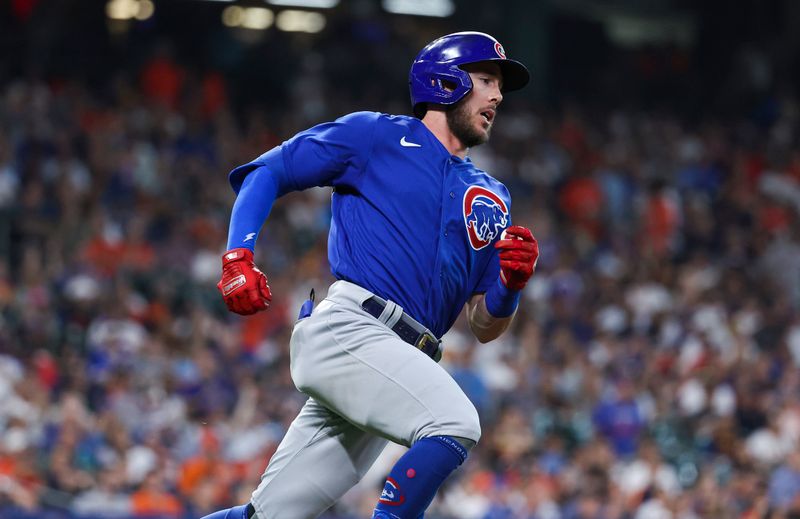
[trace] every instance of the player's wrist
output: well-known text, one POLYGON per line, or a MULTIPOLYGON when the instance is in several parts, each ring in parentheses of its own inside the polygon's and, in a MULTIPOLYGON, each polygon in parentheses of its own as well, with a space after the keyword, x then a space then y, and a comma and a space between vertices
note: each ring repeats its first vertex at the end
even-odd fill
POLYGON ((248 248, 241 247, 237 248, 231 249, 225 252, 222 257, 222 262, 223 266, 236 261, 245 261, 251 263, 254 261, 254 254, 252 250, 248 248))
POLYGON ((515 290, 508 288, 499 276, 496 283, 489 288, 485 295, 485 302, 487 310, 492 317, 501 318, 509 317, 515 313, 519 304, 521 294, 521 290, 515 290))

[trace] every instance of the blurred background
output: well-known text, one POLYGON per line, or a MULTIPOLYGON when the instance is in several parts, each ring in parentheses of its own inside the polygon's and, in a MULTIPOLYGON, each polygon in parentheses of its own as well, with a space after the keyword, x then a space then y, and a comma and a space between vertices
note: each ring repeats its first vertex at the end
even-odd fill
MULTIPOLYGON (((489 345, 478 345, 461 319, 445 338, 445 365, 480 410, 484 434, 478 449, 446 484, 426 516, 432 519, 787 519, 800 517, 800 107, 800 1, 565 0, 7 0, 0 2, 0 518, 191 518, 247 501, 277 443, 304 401, 289 379, 287 342, 298 308, 312 286, 323 295, 331 280, 325 256, 330 192, 320 189, 289 195, 277 203, 258 243, 257 262, 269 277, 275 299, 269 311, 247 319, 227 312, 216 290, 233 196, 225 174, 305 128, 358 109, 410 114, 406 73, 416 53, 431 39, 458 30, 488 31, 532 71, 532 85, 504 100, 490 144, 472 150, 472 161, 504 182, 514 195, 513 220, 534 230, 543 252, 511 332, 489 345)), ((403 450, 391 446, 364 481, 324 516, 328 519, 369 518, 387 470, 403 450)))

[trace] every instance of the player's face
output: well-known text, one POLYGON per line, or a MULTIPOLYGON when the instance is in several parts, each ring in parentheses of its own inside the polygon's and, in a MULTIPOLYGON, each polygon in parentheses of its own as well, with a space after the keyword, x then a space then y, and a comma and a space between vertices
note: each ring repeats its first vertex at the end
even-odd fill
POLYGON ((463 66, 465 70, 469 73, 473 87, 467 96, 447 110, 447 119, 450 130, 466 147, 473 147, 484 143, 488 141, 493 122, 496 115, 496 110, 503 98, 501 91, 502 85, 502 75, 498 65, 490 62, 483 62, 463 66))

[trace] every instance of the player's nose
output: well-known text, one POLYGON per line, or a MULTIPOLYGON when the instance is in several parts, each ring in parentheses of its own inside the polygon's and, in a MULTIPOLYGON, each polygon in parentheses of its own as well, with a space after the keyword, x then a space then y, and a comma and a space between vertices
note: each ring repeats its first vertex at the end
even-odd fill
POLYGON ((490 101, 496 105, 498 105, 503 101, 503 96, 500 88, 498 84, 495 84, 492 88, 490 94, 490 101))

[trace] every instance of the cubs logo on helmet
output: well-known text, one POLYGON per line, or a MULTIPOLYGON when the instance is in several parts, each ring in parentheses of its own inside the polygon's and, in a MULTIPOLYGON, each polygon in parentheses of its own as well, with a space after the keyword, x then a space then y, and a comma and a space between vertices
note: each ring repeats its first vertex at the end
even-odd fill
POLYGON ((379 502, 383 504, 397 506, 405 502, 405 496, 401 493, 401 489, 397 483, 393 478, 389 477, 386 481, 380 497, 379 502))
POLYGON ((490 244, 495 238, 501 234, 508 224, 508 208, 501 198, 493 192, 481 186, 472 186, 465 191, 464 199, 463 212, 466 229, 471 247, 475 250, 479 250, 490 244))

